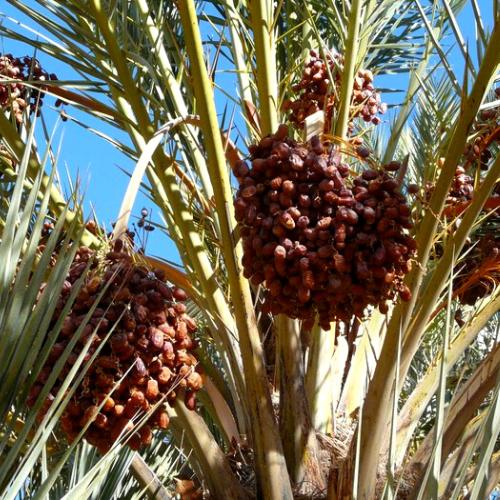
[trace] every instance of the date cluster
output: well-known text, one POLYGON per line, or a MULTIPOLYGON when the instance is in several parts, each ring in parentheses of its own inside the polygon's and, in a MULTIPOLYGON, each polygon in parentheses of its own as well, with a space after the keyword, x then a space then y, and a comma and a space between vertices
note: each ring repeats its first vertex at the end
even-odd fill
POLYGON ((255 285, 263 285, 265 290, 264 309, 273 314, 283 314, 312 323, 317 313, 322 327, 328 329, 331 321, 338 319, 348 321, 354 316, 361 317, 369 306, 378 307, 385 313, 389 302, 397 299, 410 300, 411 292, 403 283, 404 275, 410 271, 412 258, 416 251, 416 242, 407 232, 412 226, 409 208, 395 175, 401 164, 395 162, 376 168, 367 168, 361 173, 353 173, 333 145, 316 137, 303 144, 290 138, 287 125, 281 125, 275 134, 263 138, 259 143, 250 146, 250 161, 239 161, 232 170, 240 185, 234 203, 244 250, 243 260, 244 274, 255 285))
MULTIPOLYGON (((283 111, 289 111, 289 122, 299 128, 303 128, 305 118, 320 110, 325 112, 325 123, 324 132, 330 132, 333 116, 339 101, 340 90, 344 60, 340 54, 328 51, 323 58, 317 51, 311 50, 309 59, 304 68, 301 80, 291 88, 299 96, 295 99, 288 99, 283 102, 283 111)), ((360 69, 354 78, 351 104, 349 129, 353 131, 354 127, 353 119, 360 118, 366 122, 370 122, 376 125, 380 123, 381 119, 380 115, 387 111, 387 105, 381 101, 380 95, 375 88, 373 72, 366 69, 360 69)))
POLYGON ((150 444, 154 428, 167 429, 169 422, 167 407, 181 394, 188 408, 196 409, 196 393, 202 386, 202 380, 194 353, 196 342, 192 337, 196 330, 196 323, 186 312, 186 293, 181 289, 167 285, 162 270, 153 270, 134 262, 130 252, 123 249, 120 240, 103 259, 97 258, 94 252, 85 247, 80 247, 68 275, 51 324, 58 321, 74 285, 86 269, 90 268, 69 313, 64 317, 61 330, 29 396, 28 404, 33 405, 62 354, 68 350, 68 345, 75 335, 79 336, 56 382, 45 401, 39 416, 43 416, 60 390, 65 378, 89 341, 90 347, 84 358, 84 363, 88 362, 99 347, 102 347, 85 374, 61 418, 61 427, 69 440, 73 441, 86 425, 90 423, 84 435, 86 440, 103 451, 107 451, 120 436, 125 435, 132 450, 150 444), (98 304, 84 328, 78 329, 98 299, 98 304))

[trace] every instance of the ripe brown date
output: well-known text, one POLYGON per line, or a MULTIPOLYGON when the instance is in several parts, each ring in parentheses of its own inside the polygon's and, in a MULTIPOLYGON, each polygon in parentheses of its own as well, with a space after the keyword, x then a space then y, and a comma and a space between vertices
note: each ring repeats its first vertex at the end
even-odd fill
MULTIPOLYGON (((91 334, 95 337, 86 358, 87 360, 113 327, 114 331, 93 362, 62 416, 61 427, 69 440, 74 440, 86 424, 91 423, 83 437, 102 451, 106 451, 123 432, 136 430, 126 443, 135 450, 151 443, 153 428, 165 429, 169 422, 165 405, 174 403, 176 394, 173 388, 179 378, 186 379, 189 390, 189 406, 194 408, 195 394, 202 386, 202 377, 195 371, 196 359, 191 352, 197 343, 190 337, 196 330, 196 322, 186 314, 186 306, 181 302, 187 299, 186 292, 161 281, 162 273, 159 269, 152 272, 142 266, 135 265, 126 253, 118 251, 115 244, 115 251, 107 254, 103 261, 93 263, 83 288, 85 294, 79 294, 75 306, 64 320, 59 339, 54 345, 28 399, 28 404, 33 405, 54 365, 64 352, 69 340, 73 336, 98 295, 103 291, 102 304, 113 304, 110 308, 99 307, 94 309, 90 324, 100 326, 94 334, 94 327, 87 325, 82 336, 76 344, 39 417, 41 418, 63 382, 69 366, 74 364, 86 340, 91 334), (166 400, 141 428, 136 428, 133 417, 143 417, 149 408, 164 396, 166 400), (105 280, 112 278, 112 282, 107 284, 105 280)), ((79 267, 86 264, 94 254, 84 247, 78 250, 67 279, 70 287, 81 274, 79 267)), ((52 323, 57 322, 68 295, 63 293, 59 299, 52 323)), ((239 174, 247 174, 249 170, 240 165, 239 174)))
POLYGON ((396 162, 378 167, 373 166, 356 175, 346 168, 334 146, 315 137, 305 144, 297 142, 284 133, 285 127, 281 125, 278 134, 270 135, 250 147, 252 167, 247 175, 262 188, 250 198, 246 197, 248 186, 245 177, 239 177, 240 187, 235 199, 236 210, 245 200, 247 212, 239 219, 244 251, 242 262, 245 275, 255 284, 264 284, 265 309, 273 314, 283 313, 293 318, 310 321, 319 313, 321 325, 327 328, 332 320, 349 320, 353 315, 361 316, 369 306, 378 307, 383 311, 388 309, 387 303, 400 296, 408 301, 408 292, 402 283, 404 276, 412 266, 408 263, 415 254, 416 244, 406 230, 411 227, 410 212, 405 198, 399 191, 399 184, 394 174, 400 166, 396 162), (306 158, 301 169, 297 170, 291 163, 297 157, 306 158), (267 221, 267 230, 263 232, 258 221, 267 221), (254 168, 264 163, 267 169, 254 168), (269 203, 270 199, 279 201, 269 203))

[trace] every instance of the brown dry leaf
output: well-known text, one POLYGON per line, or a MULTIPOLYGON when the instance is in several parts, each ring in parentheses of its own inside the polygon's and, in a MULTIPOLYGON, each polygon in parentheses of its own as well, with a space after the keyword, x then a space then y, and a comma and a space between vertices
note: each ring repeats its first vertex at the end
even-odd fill
POLYGON ((176 488, 175 492, 180 495, 182 500, 201 500, 203 497, 203 493, 201 488, 196 485, 194 481, 190 480, 176 479, 176 488))
POLYGON ((97 101, 59 86, 53 86, 49 87, 48 92, 67 102, 68 104, 75 103, 79 104, 84 107, 91 109, 94 111, 113 117, 116 121, 120 120, 118 114, 111 108, 97 101))
POLYGON ((261 130, 260 125, 260 117, 258 112, 254 104, 249 101, 244 100, 244 104, 247 118, 252 128, 256 131, 259 136, 261 135, 260 130, 261 130))
MULTIPOLYGON (((470 204, 471 204, 472 200, 468 200, 470 201, 460 202, 455 204, 451 206, 445 207, 443 211, 443 215, 447 217, 457 217, 467 209, 470 204)), ((486 200, 483 208, 489 210, 498 210, 500 207, 500 196, 493 196, 486 200)))
POLYGON ((241 156, 238 149, 234 143, 229 137, 229 132, 221 132, 221 136, 225 147, 225 153, 226 159, 231 167, 233 169, 237 162, 241 160, 241 156))

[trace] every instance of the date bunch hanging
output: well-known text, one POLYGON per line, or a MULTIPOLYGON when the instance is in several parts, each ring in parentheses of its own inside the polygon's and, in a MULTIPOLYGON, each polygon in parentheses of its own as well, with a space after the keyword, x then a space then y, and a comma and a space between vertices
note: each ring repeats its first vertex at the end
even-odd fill
MULTIPOLYGON (((497 148, 500 142, 500 105, 494 105, 481 111, 472 126, 472 136, 466 146, 465 151, 466 165, 473 165, 478 164, 481 170, 487 170, 490 162, 494 156, 494 148, 497 148)), ((500 99, 500 86, 494 90, 495 99, 500 99)))
MULTIPOLYGON (((325 132, 329 132, 331 128, 333 115, 339 99, 340 89, 344 60, 340 54, 330 51, 325 53, 326 61, 317 51, 312 50, 303 72, 301 80, 292 87, 293 91, 299 94, 297 98, 285 100, 283 106, 283 111, 289 111, 289 121, 300 129, 304 127, 304 119, 320 110, 325 112, 325 132)), ((373 83, 374 77, 370 70, 360 69, 354 79, 351 105, 349 130, 353 130, 354 126, 353 119, 361 118, 366 122, 370 122, 376 125, 380 123, 381 119, 379 115, 386 113, 387 105, 381 102, 380 94, 376 90, 373 83)))
POLYGON ((462 260, 457 265, 455 270, 457 274, 453 282, 453 288, 460 302, 467 305, 473 305, 479 300, 486 296, 491 294, 500 283, 500 238, 498 231, 499 222, 498 218, 492 224, 497 228, 480 232, 483 234, 475 235, 474 240, 469 243, 464 250, 466 252, 462 260))
POLYGON ((43 407, 39 417, 43 416, 58 393, 67 374, 89 340, 90 347, 83 361, 88 362, 97 349, 101 348, 78 387, 61 418, 61 427, 70 442, 90 423, 84 435, 86 440, 103 451, 107 451, 122 434, 130 436, 127 443, 133 450, 150 443, 154 428, 166 429, 169 423, 167 405, 172 404, 180 393, 189 409, 194 409, 196 392, 203 386, 193 349, 197 346, 192 336, 196 330, 196 323, 186 312, 186 295, 183 290, 167 285, 162 270, 152 270, 135 262, 130 253, 119 240, 112 251, 102 259, 86 247, 80 247, 66 279, 65 287, 57 305, 52 324, 57 322, 74 284, 89 265, 90 269, 85 276, 85 282, 63 323, 62 329, 30 394, 28 404, 33 404, 57 362, 101 293, 103 294, 89 321, 84 327, 43 407))
MULTIPOLYGON (((472 199, 474 192, 474 180, 471 176, 467 174, 465 168, 459 165, 455 170, 451 185, 445 201, 445 208, 443 214, 447 217, 454 217, 460 214, 472 199)), ((423 190, 424 194, 422 198, 426 204, 429 202, 434 191, 436 182, 427 181, 423 190)), ((413 194, 419 194, 420 188, 415 184, 408 185, 408 191, 413 194)), ((437 164, 441 167, 444 163, 444 159, 440 159, 437 164)))
POLYGON ((265 285, 265 309, 273 314, 281 313, 312 323, 317 312, 323 328, 328 329, 331 321, 339 319, 347 322, 354 316, 361 317, 368 306, 378 307, 386 313, 388 304, 399 296, 404 300, 410 300, 410 291, 403 283, 404 276, 411 269, 411 260, 416 250, 416 243, 406 230, 412 227, 409 208, 394 175, 400 165, 396 162, 377 168, 367 168, 360 174, 352 173, 332 143, 323 142, 316 136, 306 143, 300 143, 289 137, 287 125, 281 125, 275 134, 265 137, 257 144, 250 146, 250 162, 240 161, 232 169, 240 185, 234 202, 236 218, 239 222, 244 252, 243 260, 244 274, 255 285, 265 285))
POLYGON ((0 79, 7 80, 0 83, 0 107, 4 110, 11 111, 18 123, 21 123, 24 112, 28 107, 32 113, 37 109, 38 102, 38 112, 43 103, 43 95, 39 92, 45 88, 40 85, 37 90, 31 89, 25 82, 40 82, 52 80, 57 80, 56 74, 48 74, 42 67, 37 59, 27 56, 20 58, 15 57, 11 54, 0 55, 0 79))
POLYGON ((447 205, 454 205, 461 202, 466 202, 471 200, 474 192, 474 182, 471 176, 467 175, 465 169, 459 165, 455 171, 451 187, 446 202, 447 205))
MULTIPOLYGON (((478 300, 490 294, 500 282, 500 240, 498 236, 500 196, 499 185, 497 182, 490 197, 486 202, 481 213, 484 220, 480 227, 468 237, 461 256, 454 269, 453 291, 462 304, 473 305, 478 300)), ((463 160, 463 165, 456 168, 450 189, 446 199, 443 214, 449 233, 455 231, 461 221, 460 217, 473 199, 475 190, 475 181, 481 183, 482 171, 487 170, 492 156, 490 150, 498 140, 498 118, 498 107, 482 111, 475 123, 473 138, 467 145, 463 160)), ((428 202, 435 187, 434 183, 426 183, 425 198, 428 202)), ((440 257, 443 252, 443 244, 439 241, 435 247, 435 253, 432 258, 440 257)), ((438 166, 444 165, 444 159, 439 159, 438 166)))

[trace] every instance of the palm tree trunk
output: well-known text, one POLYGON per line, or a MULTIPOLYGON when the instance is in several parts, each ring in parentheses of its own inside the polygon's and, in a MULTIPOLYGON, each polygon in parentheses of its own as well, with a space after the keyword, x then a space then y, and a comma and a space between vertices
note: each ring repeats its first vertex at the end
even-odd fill
POLYGON ((308 399, 305 388, 304 377, 304 368, 298 321, 280 315, 278 319, 278 336, 280 364, 280 428, 284 451, 289 473, 297 489, 298 493, 311 495, 325 489, 325 481, 320 470, 318 445, 309 410, 308 399))

